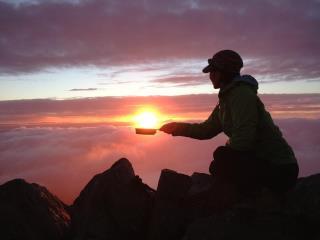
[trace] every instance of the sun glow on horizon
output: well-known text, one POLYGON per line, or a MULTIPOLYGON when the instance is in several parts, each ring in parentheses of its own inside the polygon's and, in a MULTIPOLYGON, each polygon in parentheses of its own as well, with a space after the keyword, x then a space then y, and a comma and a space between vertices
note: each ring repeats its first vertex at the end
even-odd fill
POLYGON ((156 110, 152 108, 142 108, 138 113, 134 115, 133 119, 136 128, 152 128, 154 129, 159 127, 160 121, 160 117, 156 110))

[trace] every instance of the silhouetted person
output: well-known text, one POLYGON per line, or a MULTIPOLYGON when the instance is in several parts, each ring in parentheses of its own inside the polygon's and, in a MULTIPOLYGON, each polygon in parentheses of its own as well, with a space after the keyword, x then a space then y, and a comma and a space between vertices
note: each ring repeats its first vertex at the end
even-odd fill
POLYGON ((292 149, 287 143, 278 127, 274 123, 270 114, 266 111, 263 103, 257 95, 258 83, 255 78, 249 75, 240 75, 240 71, 243 66, 243 61, 239 54, 231 50, 223 50, 216 53, 212 58, 208 60, 209 65, 203 69, 203 73, 209 73, 209 77, 215 89, 220 89, 218 94, 219 100, 213 111, 207 120, 201 123, 183 123, 173 122, 163 125, 160 130, 173 136, 183 136, 202 140, 212 138, 223 132, 230 138, 225 146, 220 146, 213 152, 213 160, 209 168, 210 172, 219 183, 225 183, 232 188, 233 187, 243 194, 249 194, 261 188, 270 189, 272 192, 280 195, 286 192, 295 185, 299 170, 296 158, 292 149))

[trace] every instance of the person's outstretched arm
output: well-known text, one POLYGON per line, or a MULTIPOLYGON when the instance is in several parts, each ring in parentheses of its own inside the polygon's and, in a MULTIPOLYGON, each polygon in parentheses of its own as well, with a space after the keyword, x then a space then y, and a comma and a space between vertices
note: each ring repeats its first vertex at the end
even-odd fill
POLYGON ((219 106, 217 105, 207 120, 201 123, 185 123, 173 122, 165 124, 159 130, 169 134, 173 136, 183 136, 201 140, 209 139, 212 138, 222 132, 222 129, 218 114, 219 114, 219 106))

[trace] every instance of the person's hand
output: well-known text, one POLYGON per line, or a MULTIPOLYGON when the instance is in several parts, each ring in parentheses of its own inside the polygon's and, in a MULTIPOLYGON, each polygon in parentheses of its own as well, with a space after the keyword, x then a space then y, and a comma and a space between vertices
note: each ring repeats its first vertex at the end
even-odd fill
POLYGON ((164 132, 168 134, 173 134, 176 129, 177 129, 178 125, 178 123, 174 122, 169 122, 171 123, 164 124, 159 130, 164 132))

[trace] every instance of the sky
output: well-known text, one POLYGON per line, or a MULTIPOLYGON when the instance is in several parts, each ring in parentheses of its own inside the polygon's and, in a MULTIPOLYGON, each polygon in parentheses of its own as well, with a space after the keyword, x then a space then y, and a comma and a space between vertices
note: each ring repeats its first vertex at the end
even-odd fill
POLYGON ((158 113, 163 123, 173 121, 199 122, 205 120, 216 104, 218 90, 214 90, 207 74, 202 73, 208 58, 221 49, 233 49, 242 56, 245 65, 240 74, 250 74, 259 81, 259 95, 295 151, 300 167, 300 177, 320 172, 319 156, 320 108, 320 0, 246 0, 242 1, 232 0, 135 0, 0 0, 0 184, 13 178, 23 178, 43 185, 67 203, 71 203, 92 176, 107 169, 119 158, 126 157, 132 162, 134 168, 146 183, 156 189, 161 169, 168 168, 188 174, 196 171, 207 172, 215 147, 224 144, 227 139, 223 134, 212 140, 200 141, 158 133, 154 136, 135 136, 132 121, 133 116, 143 108, 151 108, 158 113))

